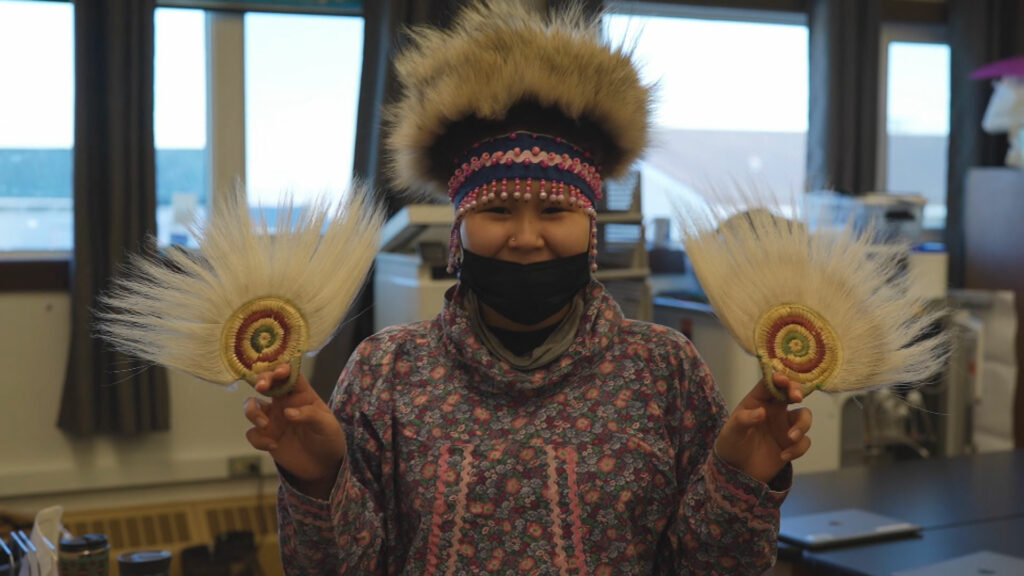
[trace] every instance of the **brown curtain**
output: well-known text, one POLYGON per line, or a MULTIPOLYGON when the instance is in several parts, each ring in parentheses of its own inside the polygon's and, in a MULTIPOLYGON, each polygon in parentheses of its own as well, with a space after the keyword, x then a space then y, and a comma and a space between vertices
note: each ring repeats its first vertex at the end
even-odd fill
POLYGON ((169 413, 166 371, 112 351, 91 335, 95 297, 104 290, 127 253, 146 248, 148 235, 155 234, 155 159, 152 116, 153 112, 154 0, 76 0, 75 5, 75 135, 74 158, 74 254, 71 262, 72 336, 58 427, 77 436, 104 433, 131 435, 169 428, 169 413))
MULTIPOLYGON (((1020 290, 1022 264, 1003 270, 984 270, 984 265, 974 261, 968 267, 965 237, 991 237, 979 229, 965 229, 965 184, 968 172, 973 167, 1000 166, 1004 164, 1008 144, 1006 134, 990 135, 981 131, 981 121, 992 93, 991 82, 983 80, 968 80, 971 71, 989 62, 1024 53, 1024 0, 949 0, 949 18, 951 57, 951 102, 946 240, 950 257, 949 278, 952 286, 959 287, 997 289, 1016 289, 1018 319, 1024 326, 1024 291, 1020 290), (969 268, 975 268, 975 275, 967 275, 969 268)), ((1017 351, 1018 377, 1014 407, 1014 433, 1016 446, 1024 448, 1024 336, 1018 335, 1017 351)), ((996 219, 1000 218, 1012 228, 1021 215, 994 205, 972 207, 980 213, 991 212, 996 219)), ((1002 231, 1006 235, 1003 243, 975 247, 971 250, 1006 250, 1013 254, 1015 231, 1009 228, 1002 231)))
POLYGON ((843 193, 858 194, 875 189, 875 153, 877 145, 878 75, 881 0, 811 0, 809 4, 810 110, 807 156, 808 182, 812 190, 833 189, 843 193))
MULTIPOLYGON (((381 107, 397 96, 398 86, 390 63, 393 52, 402 41, 402 31, 406 26, 420 24, 443 26, 448 24, 460 5, 459 0, 368 0, 364 5, 364 48, 354 161, 354 175, 373 184, 386 200, 389 216, 401 208, 404 201, 400 195, 390 193, 382 155, 381 107)), ((332 341, 318 354, 311 384, 323 398, 328 399, 334 388, 338 377, 351 354, 361 341, 373 333, 373 272, 371 271, 362 290, 332 341)))

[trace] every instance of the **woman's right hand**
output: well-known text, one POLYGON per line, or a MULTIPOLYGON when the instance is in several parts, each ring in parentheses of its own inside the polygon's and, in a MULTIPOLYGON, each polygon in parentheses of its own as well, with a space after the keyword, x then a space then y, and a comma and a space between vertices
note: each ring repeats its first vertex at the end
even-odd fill
MULTIPOLYGON (((244 406, 245 416, 254 426, 246 431, 246 438, 254 448, 269 452, 279 466, 286 472, 297 489, 311 496, 324 499, 329 497, 346 452, 346 439, 341 426, 330 409, 312 388, 304 376, 299 375, 293 389, 285 395, 268 399, 252 397, 246 399, 244 406)), ((254 388, 258 393, 265 393, 276 382, 287 380, 291 367, 285 363, 271 371, 260 374, 254 388)))

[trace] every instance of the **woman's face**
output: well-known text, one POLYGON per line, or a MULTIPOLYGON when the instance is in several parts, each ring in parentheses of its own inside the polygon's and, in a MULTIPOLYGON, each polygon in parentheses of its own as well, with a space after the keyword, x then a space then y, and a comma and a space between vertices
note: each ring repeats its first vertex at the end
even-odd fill
POLYGON ((589 218, 580 207, 570 207, 565 203, 559 204, 539 199, 535 189, 529 201, 502 200, 497 199, 467 214, 463 219, 460 230, 463 248, 479 256, 526 264, 571 256, 584 252, 589 248, 590 228, 589 218))

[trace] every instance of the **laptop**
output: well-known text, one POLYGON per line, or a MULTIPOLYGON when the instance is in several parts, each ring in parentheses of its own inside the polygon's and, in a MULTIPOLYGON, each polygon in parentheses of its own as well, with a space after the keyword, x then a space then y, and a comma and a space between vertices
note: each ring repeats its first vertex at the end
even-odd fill
POLYGON ((921 529, 920 525, 861 509, 852 508, 781 518, 779 539, 787 543, 811 550, 815 550, 869 541, 898 538, 917 534, 921 529))
POLYGON ((892 576, 970 576, 975 575, 998 576, 1018 576, 1024 574, 1024 559, 988 551, 979 552, 934 564, 896 573, 892 576))

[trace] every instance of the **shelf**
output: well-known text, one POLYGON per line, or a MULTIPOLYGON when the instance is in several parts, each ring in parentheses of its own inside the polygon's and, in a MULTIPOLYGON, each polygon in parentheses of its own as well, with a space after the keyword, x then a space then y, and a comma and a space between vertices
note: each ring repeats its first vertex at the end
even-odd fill
POLYGON ((632 268, 610 269, 599 269, 594 274, 594 278, 600 281, 632 279, 646 279, 650 272, 649 268, 632 268))
POLYGON ((599 212, 597 216, 597 222, 602 224, 609 223, 636 224, 643 224, 643 216, 642 212, 636 211, 629 211, 627 212, 599 212))

